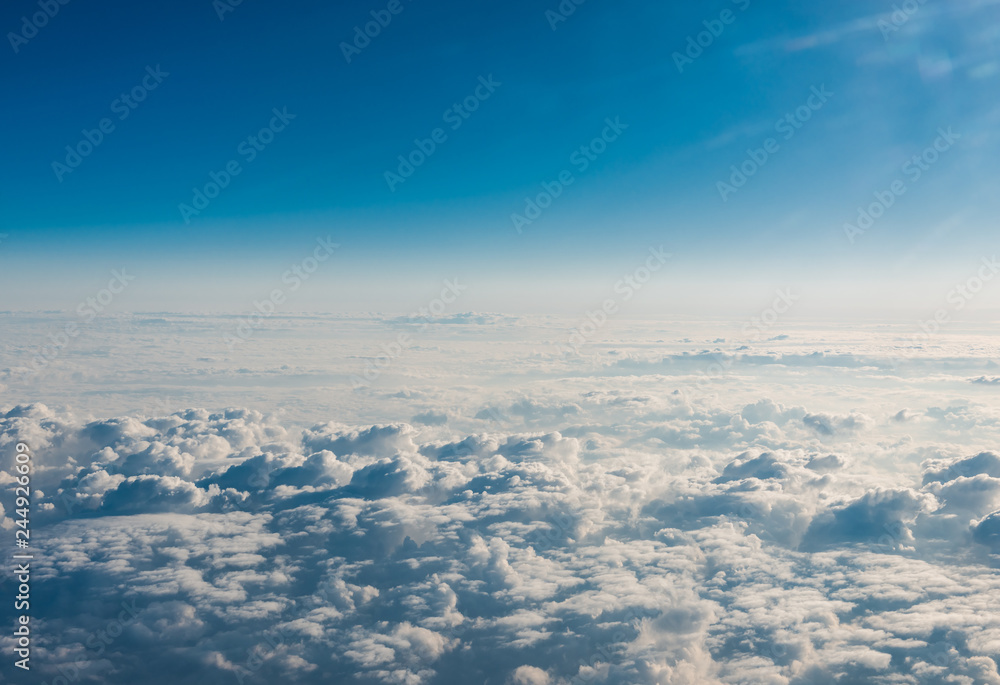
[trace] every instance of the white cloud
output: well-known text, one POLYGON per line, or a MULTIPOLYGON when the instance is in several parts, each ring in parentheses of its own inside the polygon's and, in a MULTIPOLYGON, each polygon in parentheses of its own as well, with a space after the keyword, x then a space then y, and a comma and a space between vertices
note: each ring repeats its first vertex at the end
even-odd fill
MULTIPOLYGON (((205 380, 167 373, 184 394, 230 395, 237 376, 269 399, 254 409, 107 412, 104 417, 32 404, 0 411, 0 454, 9 464, 15 439, 30 441, 36 460, 37 606, 39 675, 45 679, 77 666, 93 680, 212 683, 224 680, 439 684, 472 682, 623 685, 680 683, 995 682, 1000 626, 988 601, 1000 590, 995 572, 1000 546, 1000 462, 994 453, 1000 432, 988 385, 964 382, 983 360, 949 349, 947 362, 927 356, 916 361, 952 379, 894 376, 878 337, 846 354, 833 333, 775 339, 737 356, 721 378, 700 381, 714 335, 652 343, 613 342, 602 363, 462 343, 466 336, 498 334, 485 325, 428 328, 428 348, 400 361, 398 382, 357 392, 338 388, 351 364, 323 377, 334 403, 308 387, 281 390, 281 380, 301 377, 270 371, 274 347, 240 360, 240 375, 206 361, 205 380), (134 601, 135 616, 109 644, 97 638, 121 612, 134 601), (442 366, 437 350, 466 349, 466 362, 442 366), (815 350, 798 341, 823 338, 815 350), (483 373, 496 381, 484 392, 483 373)), ((533 334, 528 321, 512 337, 533 334)))

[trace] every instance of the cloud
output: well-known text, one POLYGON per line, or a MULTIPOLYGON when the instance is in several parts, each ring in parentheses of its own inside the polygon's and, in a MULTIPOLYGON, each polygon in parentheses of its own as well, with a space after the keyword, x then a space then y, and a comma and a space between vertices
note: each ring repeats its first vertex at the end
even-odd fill
POLYGON ((838 455, 830 454, 828 455, 812 457, 806 465, 808 469, 820 472, 826 472, 839 470, 846 466, 846 460, 838 455))
POLYGON ((750 478, 754 478, 762 480, 775 479, 780 479, 787 476, 787 468, 776 459, 774 455, 765 453, 753 458, 746 452, 736 460, 726 465, 721 476, 716 481, 721 483, 750 478))
POLYGON ((511 325, 519 321, 518 317, 499 314, 467 312, 450 315, 434 316, 409 316, 397 317, 389 320, 390 323, 405 324, 415 324, 460 325, 493 326, 511 325))
POLYGON ((933 511, 938 505, 933 497, 907 488, 885 489, 880 488, 869 492, 843 506, 833 507, 818 516, 809 527, 804 542, 806 548, 820 548, 833 544, 864 542, 875 542, 888 537, 895 546, 913 541, 913 535, 908 526, 922 513, 933 511))
POLYGON ((430 410, 416 414, 413 418, 414 423, 433 426, 441 426, 446 424, 448 420, 448 415, 443 412, 437 412, 430 410))
POLYGON ((1000 551, 1000 511, 995 511, 985 517, 974 525, 973 530, 973 538, 978 543, 990 547, 996 551, 1000 551))
MULTIPOLYGON (((847 355, 831 335, 811 347, 806 335, 756 342, 731 355, 723 376, 699 385, 702 369, 718 357, 663 334, 646 347, 617 342, 603 363, 570 359, 544 351, 507 353, 504 344, 441 382, 440 342, 475 334, 466 326, 427 327, 428 347, 406 358, 383 387, 336 394, 336 374, 322 377, 315 395, 305 383, 324 351, 303 346, 301 368, 269 370, 245 358, 169 380, 209 398, 228 382, 262 388, 257 410, 235 408, 74 414, 37 405, 6 406, 0 414, 0 455, 9 469, 16 439, 30 441, 35 455, 33 526, 37 528, 38 668, 43 681, 78 668, 81 682, 313 682, 449 684, 471 682, 577 684, 924 682, 992 682, 1000 628, 987 599, 996 594, 998 474, 996 409, 964 381, 980 361, 955 355, 919 363, 937 376, 896 377, 878 344, 858 345, 847 355), (135 611, 109 644, 99 637, 123 611, 135 611), (479 379, 486 368, 505 379, 484 390, 479 379), (893 421, 903 405, 912 421, 893 421)), ((708 331, 691 339, 743 346, 739 338, 708 331)), ((519 321, 517 335, 553 336, 549 322, 534 331, 519 321)))
POLYGON ((934 460, 927 463, 922 483, 947 482, 962 477, 970 477, 983 474, 996 478, 1000 478, 1000 457, 991 452, 982 452, 974 456, 947 462, 939 460, 934 460))
POLYGON ((874 424, 873 420, 863 414, 855 413, 844 416, 817 413, 805 415, 802 420, 805 425, 824 436, 837 436, 871 428, 874 424))
POLYGON ((517 668, 511 676, 508 682, 512 685, 549 685, 551 680, 547 672, 537 667, 524 665, 517 668))
POLYGON ((219 493, 218 489, 202 490, 195 485, 174 476, 162 476, 144 475, 127 478, 114 489, 106 492, 101 501, 101 511, 114 513, 171 511, 176 512, 189 512, 205 507, 211 500, 212 496, 219 493))
POLYGON ((416 433, 408 424, 377 425, 363 430, 354 430, 331 423, 310 429, 304 440, 305 445, 314 451, 328 450, 337 455, 362 455, 384 457, 390 457, 399 452, 411 452, 417 449, 411 437, 416 433))

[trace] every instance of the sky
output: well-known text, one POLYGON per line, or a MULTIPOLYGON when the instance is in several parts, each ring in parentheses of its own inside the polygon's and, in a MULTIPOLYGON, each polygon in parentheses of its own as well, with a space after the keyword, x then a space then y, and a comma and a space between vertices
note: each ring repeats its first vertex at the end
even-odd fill
MULTIPOLYGON (((49 19, 35 2, 16 0, 3 9, 3 86, 14 106, 0 112, 3 136, 0 310, 73 309, 83 295, 101 287, 112 269, 128 268, 137 280, 114 307, 135 311, 240 310, 311 252, 318 236, 341 246, 289 308, 319 311, 407 311, 449 277, 471 282, 473 306, 492 311, 578 311, 642 263, 649 249, 662 246, 674 257, 635 312, 703 314, 716 309, 751 310, 778 287, 795 286, 809 295, 810 312, 925 311, 993 254, 997 146, 1000 7, 989 1, 886 3, 646 3, 458 2, 359 3, 232 3, 195 0, 159 4, 67 2, 49 19), (844 230, 878 194, 893 202, 865 231, 844 230), (240 171, 201 209, 198 198, 232 161, 240 171), (740 185, 734 169, 746 165, 753 173, 740 185), (534 215, 526 200, 547 204, 534 215)), ((1000 302, 989 293, 976 301, 977 308, 1000 302)))
MULTIPOLYGON (((1000 455, 999 261, 996 249, 1000 0, 613 2, 607 0, 290 2, 183 0, 167 3, 10 0, 0 12, 0 79, 9 104, 0 111, 0 531, 31 530, 31 635, 33 682, 466 684, 509 685, 849 685, 1000 685, 1000 455), (30 479, 28 507, 15 497, 30 479)), ((0 595, 24 584, 9 557, 0 595)), ((0 651, 12 655, 20 638, 5 632, 0 651)))

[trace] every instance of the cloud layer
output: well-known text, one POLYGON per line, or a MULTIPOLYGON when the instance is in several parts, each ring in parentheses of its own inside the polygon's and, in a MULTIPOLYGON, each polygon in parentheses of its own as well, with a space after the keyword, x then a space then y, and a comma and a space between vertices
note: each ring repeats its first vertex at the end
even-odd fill
MULTIPOLYGON (((76 672, 81 682, 288 682, 565 684, 570 683, 1000 683, 994 656, 1000 647, 1000 620, 990 602, 1000 589, 1000 459, 995 452, 884 444, 878 436, 899 422, 885 416, 787 406, 766 398, 739 406, 591 390, 572 397, 536 396, 471 411, 504 414, 518 423, 451 437, 440 420, 359 426, 330 421, 299 430, 253 410, 186 410, 163 416, 74 421, 38 404, 8 407, 0 417, 0 451, 10 460, 15 439, 29 441, 36 455, 36 521, 40 548, 35 577, 37 669, 47 677, 76 672), (561 431, 533 429, 533 425, 560 421, 561 431), (614 422, 619 411, 635 416, 633 424, 614 422)), ((971 409, 914 413, 922 421, 967 422, 971 409)))

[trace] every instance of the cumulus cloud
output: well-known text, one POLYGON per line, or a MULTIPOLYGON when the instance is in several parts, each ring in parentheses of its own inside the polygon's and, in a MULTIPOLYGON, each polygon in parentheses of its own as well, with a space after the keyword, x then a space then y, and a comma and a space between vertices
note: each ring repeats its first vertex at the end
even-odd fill
POLYGON ((819 515, 812 523, 806 535, 806 547, 815 548, 838 543, 875 542, 887 536, 897 545, 913 541, 913 535, 908 526, 914 522, 919 514, 931 511, 938 505, 933 497, 907 488, 889 489, 880 488, 868 492, 856 499, 841 506, 833 507, 819 515))
MULTIPOLYGON (((299 340, 294 361, 255 336, 254 353, 229 358, 224 350, 198 350, 170 373, 128 356, 53 376, 48 395, 88 397, 86 412, 23 404, 0 409, 0 483, 9 488, 14 443, 25 439, 34 451, 32 524, 37 532, 33 617, 40 680, 78 671, 80 682, 223 682, 615 685, 995 682, 1000 623, 989 601, 1000 592, 996 571, 1000 549, 1000 418, 988 384, 965 382, 997 369, 958 346, 916 351, 899 375, 890 361, 894 348, 833 331, 747 340, 722 330, 676 336, 661 326, 641 344, 629 340, 625 327, 587 345, 593 357, 567 358, 558 348, 563 332, 557 322, 520 320, 509 326, 461 315, 450 326, 421 326, 421 341, 369 388, 337 390, 372 340, 338 338, 350 363, 329 362, 330 322, 319 318, 281 319, 282 340, 299 340), (108 408, 116 400, 88 385, 119 371, 136 387, 181 389, 143 411, 108 408), (239 391, 255 409, 187 409, 192 401, 222 408, 239 391)), ((30 396, 19 379, 4 375, 11 397, 30 396)))
POLYGON ((517 668, 511 676, 509 683, 512 685, 548 685, 551 681, 546 671, 536 667, 527 665, 524 665, 517 668))
POLYGON ((332 423, 313 428, 307 433, 304 442, 307 446, 316 451, 325 449, 339 455, 362 455, 384 457, 389 457, 400 451, 415 451, 416 447, 412 440, 415 431, 407 424, 379 425, 360 430, 350 430, 332 423))
POLYGON ((804 424, 824 436, 834 436, 846 434, 870 428, 875 423, 868 417, 859 413, 852 413, 845 416, 831 415, 822 413, 806 414, 802 419, 804 424))
POLYGON ((923 483, 942 482, 948 482, 963 477, 972 477, 980 474, 984 474, 996 478, 1000 478, 1000 457, 991 452, 982 452, 974 456, 950 461, 934 460, 927 463, 923 479, 923 483))
POLYGON ((999 552, 1000 552, 1000 511, 995 511, 986 516, 980 521, 976 522, 973 528, 975 541, 980 544, 988 546, 999 552))
POLYGON ((427 411, 418 413, 413 418, 414 423, 426 425, 434 425, 438 426, 447 424, 448 416, 445 412, 436 412, 432 410, 427 411))

